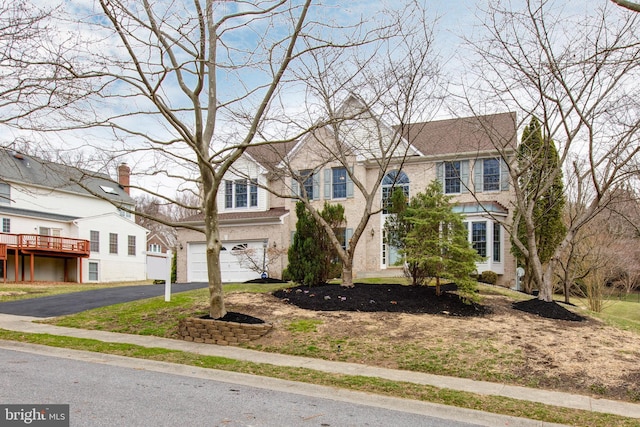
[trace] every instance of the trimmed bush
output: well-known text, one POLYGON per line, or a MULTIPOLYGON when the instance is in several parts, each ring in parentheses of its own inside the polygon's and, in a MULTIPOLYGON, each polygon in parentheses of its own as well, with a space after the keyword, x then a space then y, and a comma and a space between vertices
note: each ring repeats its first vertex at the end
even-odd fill
POLYGON ((497 283, 498 276, 496 272, 490 271, 483 271, 479 276, 478 281, 489 284, 494 285, 497 283))

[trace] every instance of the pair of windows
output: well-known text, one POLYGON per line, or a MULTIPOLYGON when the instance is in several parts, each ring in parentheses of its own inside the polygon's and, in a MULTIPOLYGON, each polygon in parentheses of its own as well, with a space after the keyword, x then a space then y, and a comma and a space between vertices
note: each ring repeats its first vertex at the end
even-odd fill
MULTIPOLYGON (((477 159, 474 164, 474 192, 503 191, 508 190, 508 172, 506 163, 501 159, 497 158, 477 159)), ((464 193, 469 191, 469 160, 464 160, 460 161, 450 161, 437 164, 437 175, 443 187, 445 194, 455 194, 464 193)))
MULTIPOLYGON (((337 167, 324 170, 324 199, 341 199, 352 198, 354 194, 353 182, 347 169, 343 167, 337 167)), ((318 200, 321 198, 320 191, 320 173, 309 169, 298 171, 298 177, 292 178, 292 188, 293 194, 301 197, 305 197, 310 200, 318 200)))
POLYGON ((245 179, 241 179, 237 180, 225 180, 225 209, 239 208, 256 207, 258 206, 258 191, 257 180, 253 179, 249 181, 245 179))

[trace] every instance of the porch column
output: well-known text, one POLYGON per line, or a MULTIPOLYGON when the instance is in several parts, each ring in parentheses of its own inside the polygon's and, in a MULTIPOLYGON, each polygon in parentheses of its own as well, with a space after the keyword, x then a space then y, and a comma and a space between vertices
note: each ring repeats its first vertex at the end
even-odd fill
POLYGON ((19 264, 18 253, 19 251, 17 247, 15 249, 15 258, 14 281, 17 283, 19 281, 18 270, 19 264))

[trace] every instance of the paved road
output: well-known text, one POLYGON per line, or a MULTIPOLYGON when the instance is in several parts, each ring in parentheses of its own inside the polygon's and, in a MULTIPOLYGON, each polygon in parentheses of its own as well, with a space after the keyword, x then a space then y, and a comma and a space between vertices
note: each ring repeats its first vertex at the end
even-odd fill
MULTIPOLYGON (((0 313, 44 318, 53 317, 76 313, 99 307, 164 295, 165 289, 165 284, 156 285, 126 286, 83 291, 72 293, 20 300, 0 303, 0 313)), ((206 287, 207 283, 191 283, 187 284, 172 284, 172 293, 187 291, 206 287)))
MULTIPOLYGON (((217 373, 226 378, 222 381, 198 376, 198 368, 175 368, 191 370, 188 374, 155 371, 148 361, 128 362, 123 358, 102 358, 108 356, 96 355, 83 356, 78 360, 69 355, 53 357, 30 349, 16 351, 0 347, 0 401, 4 404, 70 404, 70 426, 125 426, 129 427, 142 426, 228 426, 323 426, 330 427, 345 426, 468 427, 476 425, 464 422, 447 420, 411 411, 394 410, 376 405, 376 397, 363 394, 351 394, 351 399, 342 399, 335 389, 336 398, 319 397, 302 392, 298 393, 250 386, 244 381, 231 383, 225 373, 217 373), (353 403, 353 395, 360 396, 361 403, 353 403), (147 363, 136 368, 135 363, 147 363)), ((172 369, 163 364, 159 369, 172 369)), ((0 426, 3 419, 0 413, 0 426)))

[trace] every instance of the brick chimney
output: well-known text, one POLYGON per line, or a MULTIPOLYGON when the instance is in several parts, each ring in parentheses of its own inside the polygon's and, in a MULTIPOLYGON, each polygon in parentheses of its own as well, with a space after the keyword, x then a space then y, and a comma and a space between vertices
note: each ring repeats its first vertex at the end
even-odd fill
POLYGON ((121 163, 118 167, 118 182, 124 189, 127 194, 130 194, 129 185, 130 187, 130 169, 127 163, 121 163))

